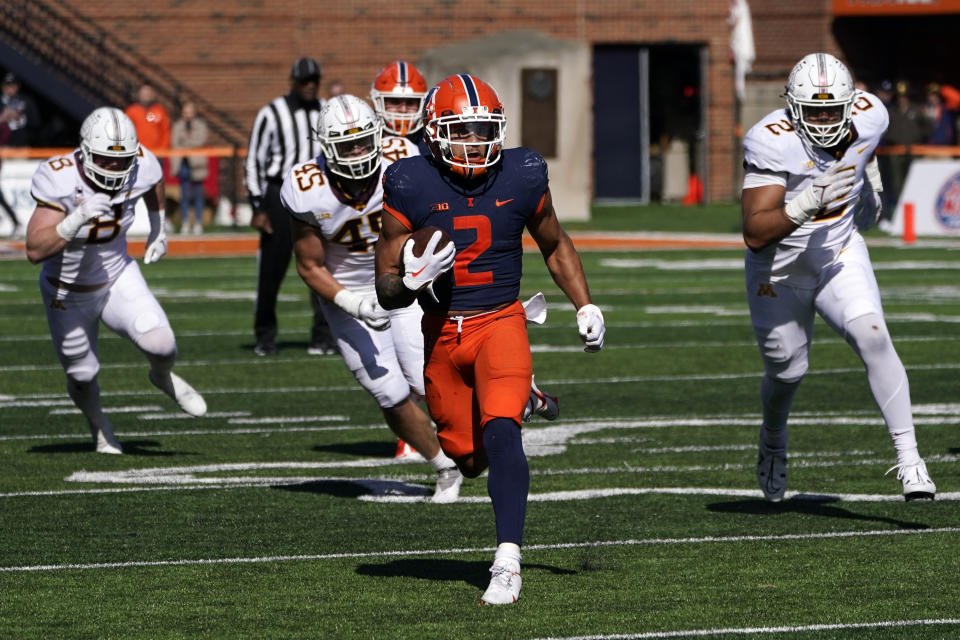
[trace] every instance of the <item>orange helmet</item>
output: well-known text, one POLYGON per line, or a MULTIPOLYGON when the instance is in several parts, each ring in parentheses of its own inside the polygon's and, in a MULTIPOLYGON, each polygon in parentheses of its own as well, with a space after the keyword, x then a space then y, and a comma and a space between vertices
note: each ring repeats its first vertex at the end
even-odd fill
POLYGON ((499 162, 505 138, 506 120, 502 103, 492 86, 469 74, 458 74, 448 77, 431 90, 424 113, 426 138, 432 154, 439 161, 447 165, 453 173, 469 178, 481 175, 490 167, 499 162))
POLYGON ((371 87, 370 97, 386 131, 395 135, 404 136, 415 132, 422 127, 423 102, 427 92, 427 85, 423 75, 414 65, 403 61, 396 61, 389 64, 378 73, 371 87))

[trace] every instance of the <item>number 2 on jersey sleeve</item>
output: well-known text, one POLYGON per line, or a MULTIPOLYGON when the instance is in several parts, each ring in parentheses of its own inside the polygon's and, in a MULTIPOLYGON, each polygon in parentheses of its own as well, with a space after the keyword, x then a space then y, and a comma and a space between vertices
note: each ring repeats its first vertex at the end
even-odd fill
POLYGON ((469 272, 469 266, 474 260, 490 247, 492 242, 491 225, 489 218, 481 215, 457 216, 453 221, 455 230, 474 230, 477 236, 475 241, 457 255, 457 259, 454 266, 454 278, 457 286, 473 286, 493 283, 493 271, 469 272))

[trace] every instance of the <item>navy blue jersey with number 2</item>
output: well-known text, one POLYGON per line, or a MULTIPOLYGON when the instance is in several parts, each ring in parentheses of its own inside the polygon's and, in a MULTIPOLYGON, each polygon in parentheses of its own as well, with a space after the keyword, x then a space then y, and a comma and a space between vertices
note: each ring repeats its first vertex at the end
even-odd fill
POLYGON ((449 174, 428 157, 421 156, 402 159, 390 166, 384 174, 384 209, 410 231, 429 226, 441 227, 450 235, 456 247, 456 260, 453 268, 433 282, 439 304, 423 292, 419 297, 420 305, 428 312, 444 314, 449 310, 465 311, 485 309, 518 299, 522 271, 522 234, 528 220, 541 212, 548 184, 547 165, 539 153, 521 147, 504 150, 500 162, 489 170, 485 177, 465 189, 461 183, 451 181, 449 174))

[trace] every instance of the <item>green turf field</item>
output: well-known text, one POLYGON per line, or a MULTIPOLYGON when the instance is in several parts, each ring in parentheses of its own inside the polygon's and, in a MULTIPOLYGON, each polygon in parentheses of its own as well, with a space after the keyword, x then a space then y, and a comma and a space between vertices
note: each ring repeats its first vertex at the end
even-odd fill
POLYGON ((392 462, 394 441, 371 398, 356 385, 338 358, 305 354, 310 315, 305 289, 292 269, 282 292, 280 350, 273 358, 252 355, 253 258, 168 259, 142 268, 177 332, 180 355, 177 371, 206 395, 210 414, 191 420, 148 382, 146 361, 130 344, 103 329, 100 346, 103 400, 126 455, 94 454, 85 424, 65 394, 63 373, 53 354, 36 285, 37 268, 24 261, 0 261, 0 628, 3 638, 660 638, 711 637, 816 639, 960 638, 959 389, 960 260, 956 249, 884 246, 871 249, 892 333, 910 376, 920 447, 939 492, 937 502, 903 503, 899 481, 883 474, 896 459, 855 354, 821 323, 791 423, 790 489, 802 494, 775 506, 761 500, 755 477, 760 362, 745 306, 741 250, 583 253, 594 298, 607 315, 607 346, 599 355, 581 352, 573 315, 536 254, 525 256, 524 296, 543 289, 551 305, 547 326, 531 328, 537 384, 560 398, 561 418, 527 423, 524 438, 532 472, 520 603, 506 607, 479 606, 496 540, 483 478, 466 481, 459 504, 434 506, 421 500, 433 490, 434 476, 425 464, 392 462))

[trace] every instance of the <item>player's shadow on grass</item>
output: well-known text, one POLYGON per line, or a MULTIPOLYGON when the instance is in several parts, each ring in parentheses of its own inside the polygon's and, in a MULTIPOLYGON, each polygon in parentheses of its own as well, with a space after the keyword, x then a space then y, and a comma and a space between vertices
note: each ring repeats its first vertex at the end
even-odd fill
POLYGON ((341 454, 360 457, 392 458, 396 449, 396 442, 372 441, 364 441, 362 442, 353 442, 314 446, 312 450, 316 452, 341 454))
MULTIPOLYGON (((490 581, 490 561, 468 561, 438 558, 411 558, 395 560, 385 563, 359 565, 356 570, 356 574, 375 577, 403 577, 439 581, 462 581, 484 590, 490 581)), ((539 569, 555 574, 569 575, 577 573, 575 571, 547 565, 523 564, 524 571, 539 569)))
POLYGON ((922 523, 905 521, 882 516, 874 516, 855 513, 830 503, 836 500, 830 497, 808 496, 804 497, 796 497, 780 502, 769 502, 758 499, 714 503, 706 505, 708 510, 721 513, 734 513, 748 515, 775 515, 793 513, 804 515, 886 523, 904 529, 928 529, 929 525, 922 523))
MULTIPOLYGON (((185 454, 181 452, 161 450, 161 443, 150 440, 122 440, 121 444, 123 451, 123 455, 166 457, 185 454)), ((56 454, 71 453, 91 453, 95 452, 93 444, 89 442, 75 442, 67 443, 35 446, 28 449, 28 453, 56 454)))
POLYGON ((423 487, 414 487, 404 482, 388 480, 375 480, 359 478, 355 480, 346 479, 340 480, 319 480, 287 485, 273 485, 273 489, 295 492, 304 492, 346 498, 355 498, 365 495, 382 495, 386 494, 403 495, 419 495, 428 496, 433 492, 423 487))

